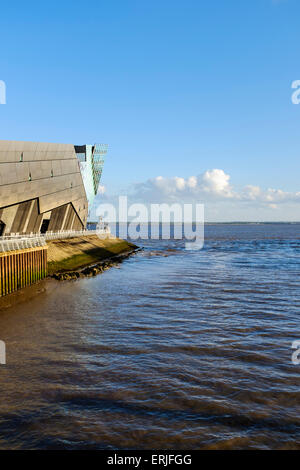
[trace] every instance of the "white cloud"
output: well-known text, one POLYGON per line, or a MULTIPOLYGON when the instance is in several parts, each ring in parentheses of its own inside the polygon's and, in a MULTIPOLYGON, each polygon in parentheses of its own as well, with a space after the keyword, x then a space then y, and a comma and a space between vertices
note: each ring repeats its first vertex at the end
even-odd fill
POLYGON ((207 170, 202 177, 202 186, 204 191, 215 194, 220 195, 224 197, 233 197, 233 194, 231 190, 230 183, 229 185, 230 176, 220 169, 214 169, 212 170, 207 170))
POLYGON ((247 185, 243 194, 243 200, 248 200, 255 201, 263 203, 268 203, 271 208, 272 204, 270 203, 277 203, 275 204, 290 202, 300 202, 300 192, 296 192, 294 193, 290 192, 286 192, 280 189, 267 188, 267 190, 263 190, 257 186, 253 186, 249 185, 248 187, 247 185))
MULTIPOLYGON (((133 185, 127 193, 129 203, 142 203, 146 204, 155 203, 204 203, 207 220, 220 221, 229 220, 300 220, 300 192, 287 192, 280 189, 270 188, 266 189, 250 184, 241 189, 237 189, 231 184, 230 175, 221 169, 210 169, 197 176, 193 175, 186 178, 177 176, 173 177, 158 176, 141 183, 133 185)), ((118 195, 103 194, 106 188, 101 187, 101 195, 97 199, 98 203, 109 202, 117 205, 118 195)))
POLYGON ((184 190, 185 188, 186 183, 184 178, 180 177, 175 177, 176 188, 180 191, 184 190))
POLYGON ((181 201, 187 201, 201 198, 202 200, 209 199, 229 199, 239 197, 234 192, 229 182, 230 176, 220 169, 207 170, 203 175, 195 176, 191 176, 187 178, 179 177, 164 177, 160 176, 147 180, 146 182, 135 185, 132 196, 142 201, 150 202, 158 200, 167 201, 167 200, 174 201, 177 199, 181 201))
POLYGON ((101 194, 100 195, 105 193, 106 189, 106 187, 102 185, 99 185, 97 194, 101 194))
POLYGON ((261 189, 258 186, 248 185, 245 188, 245 192, 247 196, 250 200, 254 200, 258 198, 256 197, 259 197, 261 193, 261 189))
POLYGON ((164 177, 160 176, 150 179, 143 183, 135 184, 130 194, 132 199, 142 202, 187 202, 194 201, 207 203, 213 201, 221 201, 244 202, 260 204, 274 208, 275 205, 290 202, 300 202, 300 192, 285 192, 280 189, 269 188, 265 190, 256 185, 248 185, 239 191, 235 190, 230 183, 230 175, 221 169, 211 169, 198 176, 191 176, 187 178, 179 177, 164 177))
MULTIPOLYGON (((150 203, 153 202, 186 202, 195 201, 200 202, 219 201, 246 202, 261 203, 269 206, 281 204, 289 202, 300 203, 300 192, 286 192, 280 189, 269 188, 265 190, 256 185, 248 185, 239 191, 235 190, 230 183, 230 176, 220 169, 206 170, 203 174, 196 176, 191 176, 187 178, 179 177, 167 177, 159 176, 149 179, 142 183, 135 184, 127 194, 133 201, 150 203)), ((106 191, 105 186, 100 186, 98 193, 103 195, 106 191)), ((106 198, 111 198, 112 196, 106 194, 106 198)))
POLYGON ((197 185, 197 177, 193 176, 192 176, 187 179, 187 186, 191 188, 195 188, 197 185))

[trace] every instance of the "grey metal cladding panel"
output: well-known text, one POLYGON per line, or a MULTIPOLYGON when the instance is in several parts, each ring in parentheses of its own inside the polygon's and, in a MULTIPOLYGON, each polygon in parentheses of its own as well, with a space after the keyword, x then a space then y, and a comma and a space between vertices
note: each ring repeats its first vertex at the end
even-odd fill
POLYGON ((30 162, 29 165, 31 171, 38 171, 34 169, 39 169, 43 172, 41 173, 49 176, 51 175, 52 163, 52 161, 50 160, 46 160, 44 161, 34 162, 30 162))
POLYGON ((77 213, 83 222, 85 223, 87 219, 88 211, 88 207, 87 200, 85 199, 79 199, 77 200, 73 200, 72 203, 77 213))
POLYGON ((63 174, 62 169, 62 164, 61 160, 52 160, 52 167, 54 175, 54 176, 58 176, 63 174))
POLYGON ((35 224, 33 228, 32 232, 37 233, 39 232, 41 227, 42 221, 42 216, 43 218, 42 214, 39 214, 36 219, 35 224))
POLYGON ((74 210, 70 213, 70 216, 66 224, 65 225, 65 229, 67 230, 71 230, 73 225, 76 214, 74 210))
POLYGON ((34 229, 39 218, 38 207, 37 200, 34 200, 30 216, 28 221, 27 230, 26 228, 27 233, 34 232, 34 229))
MULTIPOLYGON (((39 205, 41 213, 47 212, 63 205, 70 203, 72 203, 79 217, 85 225, 87 218, 87 208, 88 206, 86 197, 83 188, 77 188, 67 189, 56 193, 43 196, 39 198, 39 205)), ((25 224, 27 219, 30 215, 30 210, 32 201, 31 200, 27 202, 23 201, 21 202, 1 211, 2 212, 9 211, 14 208, 12 223, 14 219, 14 226, 12 231, 23 231, 23 224, 21 227, 20 223, 25 224)), ((36 199, 34 202, 34 213, 37 209, 36 199)), ((29 222, 35 225, 35 221, 30 218, 29 222)))
POLYGON ((72 158, 76 159, 76 155, 74 147, 72 144, 65 144, 43 143, 34 142, 12 141, 0 141, 0 162, 19 161, 22 153, 24 161, 57 159, 62 159, 72 158))
POLYGON ((0 186, 0 207, 6 206, 45 195, 55 193, 69 188, 78 186, 82 188, 81 191, 85 193, 80 172, 72 175, 64 175, 56 177, 39 180, 26 181, 15 184, 8 184, 4 186, 0 186))
POLYGON ((73 199, 73 204, 77 212, 81 211, 79 210, 84 210, 88 208, 88 206, 87 199, 85 195, 82 198, 82 194, 78 193, 80 192, 76 190, 76 195, 79 198, 73 199))
POLYGON ((81 225, 80 219, 75 215, 74 222, 73 220, 72 230, 81 230, 82 226, 81 225))
POLYGON ((23 232, 25 224, 26 224, 27 220, 30 215, 31 205, 32 205, 32 201, 28 201, 19 205, 11 229, 11 231, 15 233, 18 232, 23 232))
POLYGON ((7 151, 7 150, 5 151, 0 149, 0 163, 15 162, 19 161, 20 159, 21 152, 7 151))
MULTIPOLYGON (((13 184, 14 182, 18 181, 17 168, 15 163, 11 164, 1 164, 0 167, 0 184, 7 185, 13 184)), ((1 188, 0 190, 0 195, 1 193, 1 188)))
POLYGON ((7 164, 0 163, 0 185, 4 185, 28 181, 30 174, 32 180, 51 177, 51 169, 53 172, 53 177, 71 174, 81 174, 76 160, 68 160, 60 163, 49 161, 30 162, 12 163, 5 163, 7 164))
POLYGON ((17 162, 21 162, 21 156, 24 162, 39 161, 45 161, 56 160, 67 161, 72 160, 77 161, 76 153, 72 152, 38 152, 4 151, 0 150, 0 163, 17 162))
POLYGON ((68 202, 73 202, 74 204, 77 199, 85 199, 86 201, 84 190, 83 191, 78 188, 72 188, 66 189, 55 193, 42 196, 39 198, 40 208, 40 212, 46 212, 54 208, 62 205, 68 202))
POLYGON ((70 218, 72 213, 74 213, 74 210, 70 203, 70 205, 68 207, 67 211, 66 211, 64 224, 62 228, 63 230, 67 230, 70 222, 70 218))
POLYGON ((0 140, 0 150, 14 150, 14 145, 13 147, 14 141, 4 140, 0 140))
POLYGON ((51 230, 55 231, 63 229, 63 226, 66 215, 69 209, 69 204, 68 204, 63 205, 63 206, 55 208, 52 212, 48 229, 51 230))
POLYGON ((64 204, 72 203, 80 219, 85 223, 87 218, 88 203, 78 162, 73 144, 61 144, 13 141, 0 141, 0 207, 13 205, 24 201, 39 198, 40 212, 46 212, 64 204), (19 161, 22 155, 23 161, 19 161), (53 176, 50 175, 53 170, 53 176), (31 174, 31 182, 29 177, 31 174))
POLYGON ((61 151, 74 150, 74 144, 54 143, 38 142, 22 141, 0 140, 0 150, 21 150, 25 151, 27 150, 31 151, 42 150, 54 150, 61 151))
MULTIPOLYGON (((15 171, 16 177, 15 181, 13 181, 13 183, 25 181, 29 181, 30 167, 29 163, 24 162, 21 165, 17 164, 9 164, 5 165, 6 172, 9 173, 11 168, 15 167, 15 171)), ((8 184, 7 180, 3 174, 2 169, 2 165, 0 165, 0 184, 3 185, 8 184)))

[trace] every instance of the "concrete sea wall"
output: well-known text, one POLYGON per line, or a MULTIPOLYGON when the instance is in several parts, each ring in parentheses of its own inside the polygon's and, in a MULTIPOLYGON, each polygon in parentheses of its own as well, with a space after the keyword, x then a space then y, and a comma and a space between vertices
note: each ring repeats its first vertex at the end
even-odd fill
POLYGON ((91 236, 75 237, 70 239, 56 240, 48 241, 48 272, 50 276, 56 273, 64 273, 81 269, 98 263, 104 260, 112 259, 118 255, 128 253, 134 251, 137 247, 133 244, 124 240, 116 238, 111 236, 106 238, 100 238, 96 235, 89 235, 91 236))
POLYGON ((48 276, 56 277, 56 279, 71 279, 73 276, 58 276, 58 274, 72 272, 76 278, 74 271, 82 271, 83 275, 88 275, 95 272, 99 273, 115 264, 117 258, 122 259, 122 256, 130 253, 136 250, 136 246, 126 241, 114 237, 100 238, 96 235, 87 235, 64 239, 47 240, 47 245, 11 251, 6 251, 0 252, 0 297, 4 297, 25 287, 32 285, 48 276), (93 271, 88 269, 93 265, 93 271), (116 260, 113 262, 108 262, 108 260, 116 260))

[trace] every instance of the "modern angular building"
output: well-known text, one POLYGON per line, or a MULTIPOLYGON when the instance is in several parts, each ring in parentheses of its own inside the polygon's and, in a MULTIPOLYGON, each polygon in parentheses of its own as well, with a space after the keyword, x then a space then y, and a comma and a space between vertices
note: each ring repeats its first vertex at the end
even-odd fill
POLYGON ((0 236, 12 233, 33 233, 64 230, 80 230, 86 227, 88 214, 99 186, 105 155, 107 151, 107 146, 100 144, 79 146, 70 144, 63 144, 11 141, 0 141, 0 236))

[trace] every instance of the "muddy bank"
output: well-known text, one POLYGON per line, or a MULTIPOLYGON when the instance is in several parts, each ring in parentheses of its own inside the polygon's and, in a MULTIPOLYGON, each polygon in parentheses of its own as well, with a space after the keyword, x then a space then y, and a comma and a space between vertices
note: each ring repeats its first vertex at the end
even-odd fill
POLYGON ((53 240, 48 243, 48 274, 59 279, 65 277, 66 279, 71 278, 90 275, 91 268, 100 272, 108 268, 111 263, 117 263, 138 249, 137 246, 124 240, 113 238, 101 239, 95 235, 80 237, 62 240, 53 240), (65 274, 65 276, 58 276, 61 274, 65 274))
POLYGON ((51 293, 58 285, 54 279, 47 278, 36 283, 19 290, 0 298, 0 312, 5 310, 9 308, 12 308, 20 304, 25 303, 31 300, 36 297, 47 293, 51 293))

